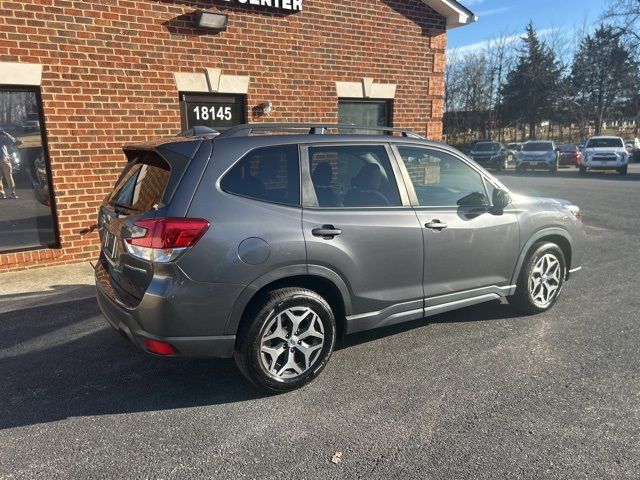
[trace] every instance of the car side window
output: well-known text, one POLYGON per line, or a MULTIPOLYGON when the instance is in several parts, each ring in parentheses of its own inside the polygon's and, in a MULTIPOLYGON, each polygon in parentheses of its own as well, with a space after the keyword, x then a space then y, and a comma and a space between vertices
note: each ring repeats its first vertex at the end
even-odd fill
POLYGON ((398 206, 402 205, 397 185, 393 173, 389 157, 384 146, 380 145, 357 146, 352 145, 326 146, 308 147, 311 176, 319 207, 336 208, 398 206))
POLYGON ((259 148, 251 151, 237 163, 224 177, 221 182, 221 188, 226 192, 259 200, 295 206, 300 205, 300 189, 299 158, 297 145, 281 145, 259 148))
POLYGON ((420 206, 486 206, 490 204, 482 177, 477 171, 458 158, 448 153, 423 147, 407 146, 398 146, 398 150, 413 184, 417 197, 420 206))

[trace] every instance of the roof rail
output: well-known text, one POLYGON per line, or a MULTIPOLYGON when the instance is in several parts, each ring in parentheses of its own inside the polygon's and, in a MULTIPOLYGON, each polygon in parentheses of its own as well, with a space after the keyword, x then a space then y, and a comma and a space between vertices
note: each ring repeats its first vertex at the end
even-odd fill
POLYGON ((308 130, 307 134, 314 135, 319 135, 326 134, 328 129, 352 130, 364 130, 388 133, 398 133, 405 137, 418 138, 425 138, 420 135, 409 130, 389 127, 367 126, 361 126, 349 124, 314 124, 292 123, 260 123, 256 124, 244 124, 229 128, 220 134, 217 138, 245 136, 248 136, 257 131, 268 132, 273 132, 291 130, 308 130))

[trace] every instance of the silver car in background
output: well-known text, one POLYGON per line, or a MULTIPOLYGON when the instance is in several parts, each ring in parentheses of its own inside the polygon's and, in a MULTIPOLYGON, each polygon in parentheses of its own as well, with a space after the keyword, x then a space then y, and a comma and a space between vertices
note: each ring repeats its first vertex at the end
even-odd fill
POLYGON ((553 141, 530 140, 523 145, 521 150, 516 157, 516 172, 523 172, 530 169, 532 170, 539 169, 547 170, 550 174, 557 172, 558 166, 559 154, 553 141))

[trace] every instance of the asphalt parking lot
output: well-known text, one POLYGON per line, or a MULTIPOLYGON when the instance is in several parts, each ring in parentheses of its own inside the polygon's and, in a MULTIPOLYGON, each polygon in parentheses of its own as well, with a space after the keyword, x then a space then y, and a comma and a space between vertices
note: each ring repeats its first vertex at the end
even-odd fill
POLYGON ((640 225, 640 164, 633 164, 627 177, 611 174, 578 175, 575 169, 560 171, 557 175, 500 173, 501 180, 516 192, 567 198, 582 207, 588 238, 583 271, 568 282, 557 306, 542 316, 520 317, 505 303, 491 303, 380 331, 351 337, 339 347, 325 371, 314 383, 297 392, 276 396, 264 395, 246 382, 230 361, 158 360, 137 352, 103 323, 94 299, 0 315, 0 478, 366 478, 569 478, 638 478, 640 467, 640 225), (334 465, 329 458, 342 451, 342 463, 334 465))

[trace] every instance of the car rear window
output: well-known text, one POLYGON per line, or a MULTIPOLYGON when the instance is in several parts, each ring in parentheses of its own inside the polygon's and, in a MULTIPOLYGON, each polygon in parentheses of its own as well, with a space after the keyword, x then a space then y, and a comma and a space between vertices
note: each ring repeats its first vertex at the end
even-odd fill
POLYGON ((109 202, 112 206, 124 208, 133 213, 142 213, 154 209, 162 200, 171 172, 169 165, 160 157, 151 153, 145 153, 133 158, 126 167, 117 182, 109 198, 109 202))
POLYGON ((589 140, 585 148, 613 148, 624 147, 621 139, 617 138, 595 138, 589 140))
POLYGON ((222 191, 258 200, 295 206, 300 205, 300 188, 299 157, 297 145, 281 145, 259 148, 251 151, 237 163, 224 177, 221 182, 222 191))
POLYGON ((566 144, 558 146, 558 149, 563 152, 571 152, 576 150, 577 148, 577 146, 575 145, 569 144, 566 144))

